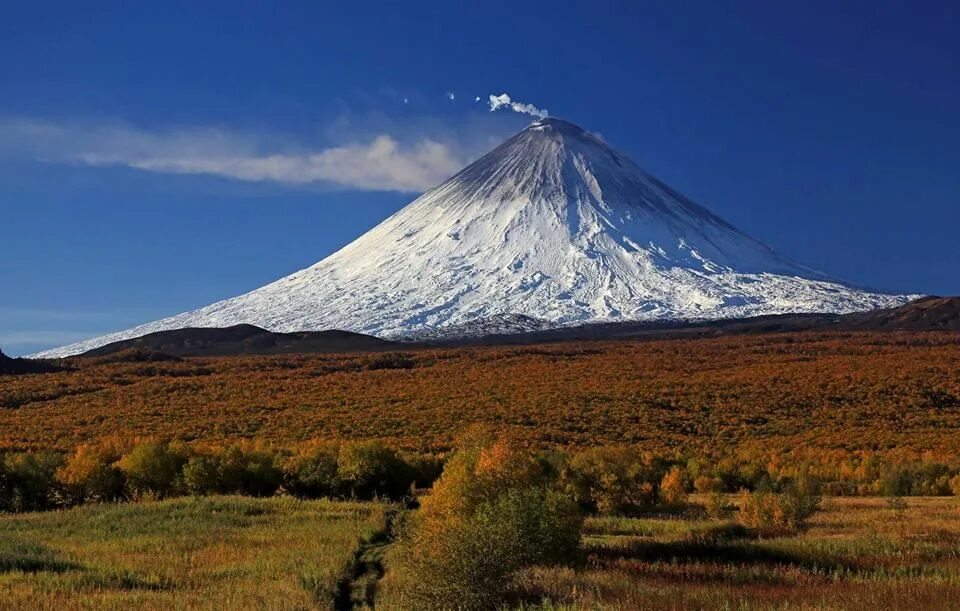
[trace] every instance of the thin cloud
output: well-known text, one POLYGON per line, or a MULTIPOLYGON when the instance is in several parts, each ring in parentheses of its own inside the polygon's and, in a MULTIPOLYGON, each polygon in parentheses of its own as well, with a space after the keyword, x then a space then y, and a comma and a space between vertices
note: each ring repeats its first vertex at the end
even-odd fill
POLYGON ((105 124, 61 123, 19 119, 0 119, 0 153, 29 157, 51 163, 69 163, 93 166, 123 166, 151 172, 210 175, 237 180, 259 182, 267 181, 295 185, 319 183, 363 190, 418 192, 433 187, 458 171, 475 157, 457 145, 422 137, 403 142, 388 134, 376 135, 365 141, 315 150, 266 142, 266 138, 214 128, 198 128, 149 131, 125 125, 105 124))
POLYGON ((59 346, 84 340, 98 333, 51 330, 27 330, 25 331, 18 331, 0 332, 0 349, 9 356, 18 356, 38 347, 59 346))

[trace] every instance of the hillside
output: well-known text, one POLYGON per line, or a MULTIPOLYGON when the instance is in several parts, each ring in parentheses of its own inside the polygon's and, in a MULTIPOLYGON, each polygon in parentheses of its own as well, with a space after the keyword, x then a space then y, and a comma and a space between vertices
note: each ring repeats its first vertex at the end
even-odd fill
POLYGON ((960 297, 941 297, 931 296, 918 299, 898 307, 843 314, 813 313, 807 314, 783 314, 731 319, 682 321, 646 321, 593 324, 507 334, 495 334, 438 341, 434 343, 454 345, 478 344, 483 345, 524 344, 564 341, 586 341, 606 339, 671 339, 720 336, 835 331, 868 331, 872 332, 895 331, 960 331, 960 297))
POLYGON ((564 342, 534 346, 451 348, 356 354, 286 355, 197 358, 169 362, 97 364, 79 358, 76 371, 7 378, 0 387, 0 447, 75 447, 77 443, 107 436, 160 436, 214 443, 240 439, 286 442, 320 438, 345 439, 380 438, 400 447, 428 449, 446 448, 457 431, 476 421, 521 431, 530 444, 576 446, 634 442, 655 451, 692 449, 708 452, 811 450, 960 453, 960 343, 957 332, 889 332, 815 332, 646 341, 564 342))
POLYGON ((7 356, 0 350, 0 375, 15 375, 35 373, 45 373, 60 370, 60 367, 48 361, 22 358, 12 358, 7 356))
POLYGON ((160 352, 174 356, 212 356, 343 352, 384 349, 391 347, 391 342, 367 335, 337 330, 311 332, 273 333, 252 325, 238 325, 225 328, 189 328, 158 332, 132 339, 115 342, 87 352, 83 356, 98 357, 134 349, 142 349, 160 352))

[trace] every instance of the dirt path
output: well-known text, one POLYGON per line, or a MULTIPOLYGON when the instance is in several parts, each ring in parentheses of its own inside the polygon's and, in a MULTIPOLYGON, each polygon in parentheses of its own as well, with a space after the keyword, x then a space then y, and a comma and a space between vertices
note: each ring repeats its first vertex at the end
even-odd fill
POLYGON ((377 585, 384 575, 383 556, 393 542, 394 533, 393 529, 394 523, 400 512, 396 511, 388 514, 385 529, 374 534, 369 541, 362 543, 356 551, 348 576, 340 582, 334 602, 334 610, 339 611, 349 611, 357 609, 375 609, 377 585))

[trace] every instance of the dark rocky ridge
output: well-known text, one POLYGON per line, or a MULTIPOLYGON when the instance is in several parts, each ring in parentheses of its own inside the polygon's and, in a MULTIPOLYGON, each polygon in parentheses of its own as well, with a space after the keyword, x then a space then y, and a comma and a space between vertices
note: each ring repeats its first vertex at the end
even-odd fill
POLYGON ((59 371, 63 368, 50 360, 38 360, 23 358, 13 358, 6 356, 0 349, 0 375, 14 375, 36 373, 43 373, 59 371))
POLYGON ((220 356, 295 353, 347 352, 384 349, 394 344, 372 336, 345 331, 334 330, 314 332, 274 333, 252 325, 242 324, 224 328, 189 328, 157 332, 137 338, 112 343, 83 354, 84 357, 100 357, 134 349, 152 351, 174 356, 220 356))
POLYGON ((590 324, 573 327, 550 329, 510 335, 492 335, 464 340, 440 340, 440 344, 471 344, 475 345, 524 344, 565 341, 692 338, 728 335, 751 335, 769 333, 795 333, 817 331, 862 332, 907 331, 935 331, 960 332, 960 297, 946 297, 928 296, 913 301, 899 307, 846 314, 793 314, 771 315, 746 318, 697 321, 654 321, 590 324))

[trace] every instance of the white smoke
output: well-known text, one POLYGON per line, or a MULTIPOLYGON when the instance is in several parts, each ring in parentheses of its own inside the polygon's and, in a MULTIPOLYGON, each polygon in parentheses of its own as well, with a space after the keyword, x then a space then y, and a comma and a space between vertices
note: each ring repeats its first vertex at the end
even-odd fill
POLYGON ((492 112, 505 107, 519 113, 528 114, 540 118, 546 118, 549 114, 547 110, 538 108, 533 105, 512 100, 509 94, 503 93, 499 95, 489 95, 489 101, 490 111, 492 112))

